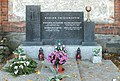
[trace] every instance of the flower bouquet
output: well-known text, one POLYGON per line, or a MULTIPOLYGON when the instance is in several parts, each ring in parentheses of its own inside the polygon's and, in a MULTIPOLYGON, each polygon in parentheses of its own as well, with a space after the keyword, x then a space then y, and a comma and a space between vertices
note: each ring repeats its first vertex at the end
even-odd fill
POLYGON ((64 62, 66 62, 68 58, 67 59, 67 54, 62 51, 55 51, 51 53, 47 56, 49 57, 46 59, 54 65, 59 65, 57 64, 61 65, 66 63, 64 62))
POLYGON ((7 67, 6 66, 5 71, 9 72, 14 76, 24 75, 34 73, 37 66, 37 63, 32 59, 28 58, 26 59, 14 59, 11 64, 7 67))
POLYGON ((55 47, 55 51, 49 54, 47 60, 53 65, 56 70, 58 70, 59 74, 60 73, 64 71, 64 68, 62 68, 62 65, 65 64, 68 58, 67 57, 67 52, 65 47, 59 42, 58 43, 55 47))

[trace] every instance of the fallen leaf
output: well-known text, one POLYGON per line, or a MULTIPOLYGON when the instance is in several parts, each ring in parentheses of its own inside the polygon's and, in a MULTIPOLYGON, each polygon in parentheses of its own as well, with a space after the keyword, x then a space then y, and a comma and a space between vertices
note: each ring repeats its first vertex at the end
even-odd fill
POLYGON ((80 77, 80 80, 83 80, 83 77, 80 77))
POLYGON ((2 78, 6 81, 9 81, 5 78, 2 78))
POLYGON ((31 81, 33 80, 29 80, 27 81, 31 81))
POLYGON ((120 76, 116 77, 119 79, 120 79, 120 76))
POLYGON ((117 71, 120 72, 120 70, 117 71))
POLYGON ((77 64, 80 64, 80 62, 77 62, 77 64))
POLYGON ((94 75, 89 75, 92 77, 94 77, 94 75))
POLYGON ((36 74, 40 74, 40 71, 36 71, 36 74))

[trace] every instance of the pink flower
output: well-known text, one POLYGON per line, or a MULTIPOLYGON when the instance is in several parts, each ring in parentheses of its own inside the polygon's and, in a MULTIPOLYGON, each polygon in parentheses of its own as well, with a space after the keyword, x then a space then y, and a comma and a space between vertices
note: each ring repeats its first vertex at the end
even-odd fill
POLYGON ((48 55, 48 56, 47 60, 53 64, 54 66, 57 61, 57 64, 63 64, 67 61, 68 57, 67 59, 67 53, 66 53, 63 51, 55 51, 51 53, 48 55))

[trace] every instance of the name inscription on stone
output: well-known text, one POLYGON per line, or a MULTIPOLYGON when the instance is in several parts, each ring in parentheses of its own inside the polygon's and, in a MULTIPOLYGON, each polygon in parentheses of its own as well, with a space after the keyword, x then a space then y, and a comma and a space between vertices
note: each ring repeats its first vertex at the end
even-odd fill
POLYGON ((63 30, 79 30, 83 28, 81 26, 80 28, 81 22, 43 22, 44 27, 45 31, 52 31, 50 32, 55 31, 60 31, 61 30, 63 25, 64 25, 63 30))
POLYGON ((42 39, 44 40, 48 39, 47 40, 51 39, 49 40, 60 40, 58 39, 63 40, 67 40, 71 39, 70 40, 74 39, 79 40, 81 41, 83 38, 83 26, 84 28, 83 23, 83 12, 41 12, 41 19, 42 27, 41 25, 42 29, 42 39))
POLYGON ((64 31, 65 32, 78 31, 82 30, 83 24, 83 16, 81 14, 83 13, 74 12, 76 13, 64 12, 48 12, 44 13, 43 11, 42 16, 42 23, 43 31, 48 32, 46 33, 55 32, 59 32, 59 33, 64 31))

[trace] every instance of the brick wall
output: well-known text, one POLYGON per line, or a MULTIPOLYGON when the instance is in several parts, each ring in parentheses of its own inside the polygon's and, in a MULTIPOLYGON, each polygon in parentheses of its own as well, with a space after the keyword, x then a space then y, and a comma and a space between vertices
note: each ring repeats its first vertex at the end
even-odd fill
POLYGON ((114 8, 115 14, 114 12, 115 21, 115 25, 120 25, 120 0, 115 0, 114 4, 115 4, 114 8))
MULTIPOLYGON (((0 26, 3 25, 5 25, 4 28, 5 31, 7 32, 11 31, 9 32, 25 32, 25 22, 8 22, 8 0, 0 0, 0 26)), ((101 34, 119 34, 120 30, 120 0, 113 0, 115 1, 114 4, 114 13, 115 11, 114 16, 115 21, 114 24, 96 24, 95 32, 101 34)))
POLYGON ((119 34, 120 35, 119 31, 120 33, 120 0, 113 0, 115 1, 114 4, 114 10, 115 14, 114 12, 114 18, 115 20, 114 24, 96 24, 95 32, 101 34, 116 34, 114 35, 119 34))
POLYGON ((8 22, 8 0, 0 0, 0 25, 6 25, 8 22))

